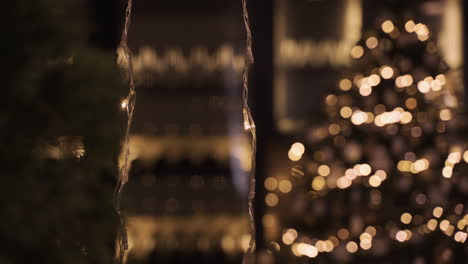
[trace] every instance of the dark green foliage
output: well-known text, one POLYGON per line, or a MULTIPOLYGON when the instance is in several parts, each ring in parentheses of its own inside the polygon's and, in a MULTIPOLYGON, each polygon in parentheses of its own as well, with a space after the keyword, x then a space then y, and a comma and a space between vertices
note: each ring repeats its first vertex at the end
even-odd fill
POLYGON ((122 114, 118 105, 126 92, 113 54, 93 49, 86 45, 85 9, 80 1, 60 0, 40 0, 28 1, 6 1, 3 7, 3 18, 8 23, 1 26, 0 32, 2 37, 1 45, 2 55, 0 118, 0 174, 2 181, 0 188, 0 239, 2 246, 0 250, 0 263, 111 263, 113 259, 113 242, 117 228, 117 219, 112 203, 114 178, 117 173, 117 158, 120 148, 122 114), (75 150, 80 145, 85 151, 83 156, 77 158, 75 150))

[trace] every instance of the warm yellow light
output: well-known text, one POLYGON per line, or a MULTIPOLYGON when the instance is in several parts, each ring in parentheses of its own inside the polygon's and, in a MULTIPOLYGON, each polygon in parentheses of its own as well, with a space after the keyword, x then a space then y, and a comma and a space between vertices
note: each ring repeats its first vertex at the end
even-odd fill
POLYGON ((359 167, 359 173, 364 176, 366 176, 370 175, 371 171, 371 166, 368 164, 361 164, 359 167))
POLYGON ((410 20, 406 22, 405 25, 405 30, 410 33, 414 32, 416 24, 415 24, 413 20, 410 20))
POLYGON ((337 124, 331 124, 328 128, 328 130, 331 135, 335 135, 339 134, 341 129, 339 125, 337 124))
POLYGON ((430 84, 426 81, 420 81, 417 86, 418 90, 422 93, 426 93, 430 91, 430 84))
POLYGON ((264 185, 266 189, 272 191, 276 189, 278 185, 278 181, 273 177, 269 177, 264 181, 264 185))
POLYGON ((312 188, 316 191, 321 191, 324 187, 326 183, 326 182, 324 178, 320 176, 316 176, 312 182, 312 188))
POLYGON ((385 171, 381 170, 377 170, 375 173, 375 175, 377 175, 380 179, 381 181, 385 181, 387 177, 387 173, 385 171))
POLYGON ((442 220, 439 225, 439 228, 443 231, 447 231, 449 227, 450 223, 448 220, 442 220))
POLYGON ((433 210, 433 216, 437 218, 440 218, 442 216, 443 212, 443 208, 441 207, 435 207, 433 210))
POLYGON ((289 193, 292 189, 292 183, 288 180, 283 180, 279 183, 278 188, 281 191, 279 192, 285 193, 289 193))
POLYGON ((468 234, 464 232, 460 231, 459 231, 455 234, 454 239, 455 241, 461 243, 465 243, 467 239, 468 234))
POLYGON ((402 214, 400 218, 400 221, 405 224, 409 224, 412 220, 412 215, 406 212, 402 214))
POLYGON ((467 164, 468 162, 468 150, 464 152, 463 157, 464 160, 467 164))
POLYGON ((380 73, 382 77, 382 78, 387 79, 389 79, 393 77, 394 72, 392 68, 388 66, 384 66, 380 68, 380 73))
POLYGON ((452 119, 452 113, 450 109, 444 109, 440 111, 439 116, 442 121, 448 121, 452 119))
POLYGON ((339 86, 341 90, 346 91, 350 90, 352 86, 352 82, 348 79, 342 79, 339 84, 339 86))
POLYGON ((122 109, 126 109, 128 105, 128 103, 127 99, 124 99, 121 103, 121 107, 122 109))
POLYGON ((358 246, 356 242, 352 241, 351 241, 346 244, 346 248, 348 252, 353 253, 357 252, 358 248, 358 246))
POLYGON ((341 107, 340 114, 343 118, 347 118, 351 117, 352 113, 352 109, 350 107, 346 106, 342 108, 341 107))
POLYGON ((297 155, 291 150, 289 150, 288 153, 288 158, 292 161, 299 161, 302 157, 302 155, 297 155))
POLYGON ((369 37, 366 41, 366 45, 369 49, 373 49, 377 47, 378 43, 378 42, 377 38, 373 37, 369 37))
POLYGON ((403 242, 406 241, 407 237, 407 233, 405 231, 401 230, 396 233, 396 238, 399 242, 403 242))
POLYGON ((326 165, 320 165, 318 169, 318 171, 319 175, 324 176, 328 176, 330 172, 330 167, 326 165))
POLYGON ((357 45, 355 46, 351 49, 351 53, 350 53, 352 58, 357 59, 363 56, 364 52, 364 50, 362 46, 357 45))
POLYGON ((265 201, 268 206, 273 207, 277 205, 279 201, 279 200, 278 196, 274 193, 268 193, 265 198, 265 201))
POLYGON ((360 125, 365 123, 368 119, 368 117, 366 113, 358 110, 353 113, 351 117, 351 122, 356 125, 360 125))
POLYGON ((453 169, 452 167, 445 166, 442 171, 442 173, 443 177, 447 178, 451 178, 452 177, 453 169))
POLYGON ((303 155, 305 151, 305 147, 302 143, 298 142, 297 142, 293 144, 292 143, 291 150, 292 151, 293 151, 295 155, 303 155))
POLYGON ((433 219, 430 219, 427 224, 427 228, 432 231, 434 231, 436 228, 438 223, 437 220, 433 219))
POLYGON ((387 20, 383 22, 381 28, 382 26, 382 30, 386 33, 390 33, 395 29, 394 24, 389 20, 387 20))
POLYGON ((370 177, 369 178, 369 185, 373 187, 379 187, 381 184, 381 180, 378 176, 374 175, 370 177))
POLYGON ((372 92, 372 88, 371 86, 367 84, 362 84, 364 85, 361 85, 359 89, 359 93, 363 96, 367 96, 371 94, 372 92))

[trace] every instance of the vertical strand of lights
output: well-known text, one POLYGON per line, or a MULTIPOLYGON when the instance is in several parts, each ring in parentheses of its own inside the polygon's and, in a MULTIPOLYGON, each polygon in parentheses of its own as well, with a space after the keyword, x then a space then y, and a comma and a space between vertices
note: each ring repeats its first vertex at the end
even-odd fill
POLYGON ((135 87, 130 49, 129 49, 127 40, 129 27, 130 26, 132 9, 132 0, 128 0, 125 15, 125 21, 119 46, 124 55, 127 65, 127 77, 129 81, 129 92, 126 98, 122 102, 122 109, 126 110, 127 116, 127 123, 124 136, 123 147, 123 162, 120 166, 118 180, 114 193, 114 206, 120 220, 120 226, 117 239, 118 247, 117 255, 119 263, 123 263, 126 250, 128 249, 128 240, 127 235, 126 222, 121 210, 121 198, 123 189, 129 178, 130 146, 129 147, 131 125, 133 120, 133 116, 135 105, 136 92, 135 87))
POLYGON ((246 39, 245 62, 243 74, 243 84, 242 96, 244 125, 244 129, 250 131, 251 137, 251 170, 249 178, 248 208, 251 232, 251 236, 248 248, 244 255, 243 264, 247 264, 251 262, 255 241, 255 225, 253 203, 255 195, 255 167, 256 147, 257 143, 255 122, 254 121, 250 109, 248 101, 248 79, 249 67, 254 61, 252 50, 252 34, 250 28, 249 18, 247 8, 247 0, 242 0, 243 19, 246 32, 246 39))

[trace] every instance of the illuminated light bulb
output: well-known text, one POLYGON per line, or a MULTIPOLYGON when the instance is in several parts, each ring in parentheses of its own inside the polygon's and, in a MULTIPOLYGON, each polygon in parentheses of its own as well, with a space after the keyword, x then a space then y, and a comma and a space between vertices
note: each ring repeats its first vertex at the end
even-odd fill
POLYGON ((375 173, 375 175, 379 177, 381 181, 385 181, 387 178, 387 173, 385 171, 381 170, 377 170, 375 173))
POLYGON ((409 224, 410 223, 412 219, 412 215, 406 212, 402 214, 400 218, 400 221, 405 224, 409 224))
POLYGON ((429 34, 429 30, 427 26, 421 23, 418 23, 415 27, 415 33, 419 36, 417 37, 422 36, 427 36, 427 38, 429 34))
POLYGON ((440 218, 442 216, 443 212, 443 208, 441 207, 435 207, 433 210, 433 216, 437 218, 440 218))
POLYGON ((380 73, 382 77, 382 78, 387 79, 389 79, 393 77, 394 72, 392 68, 388 66, 384 66, 380 68, 380 73))
POLYGON ((301 143, 299 142, 297 142, 293 144, 292 143, 291 150, 294 154, 299 156, 304 154, 305 150, 305 146, 301 143))
POLYGON ((359 89, 359 93, 363 96, 367 96, 371 94, 372 92, 372 88, 371 86, 367 84, 363 84, 359 89))
POLYGON ((345 177, 341 177, 337 180, 337 184, 338 188, 343 189, 345 189, 351 186, 352 182, 352 181, 345 177))
POLYGON ((350 53, 352 58, 357 59, 363 56, 364 52, 364 50, 362 46, 357 45, 355 46, 351 49, 351 53, 350 53))
POLYGON ((288 158, 292 161, 299 161, 302 157, 302 155, 297 155, 291 150, 289 150, 288 153, 288 158))
POLYGON ((396 233, 396 238, 399 242, 403 242, 407 240, 407 233, 405 231, 401 230, 396 233))
POLYGON ((366 41, 365 43, 366 45, 369 49, 373 49, 377 47, 378 43, 378 42, 377 38, 373 37, 369 37, 366 41))
POLYGON ((455 241, 461 243, 465 243, 467 239, 468 234, 464 232, 460 231, 459 231, 455 234, 454 239, 455 241))
POLYGON ((437 80, 432 81, 431 83, 431 87, 433 91, 438 91, 442 89, 442 85, 440 81, 436 79, 437 80))
POLYGON ((366 240, 372 240, 372 237, 369 233, 365 232, 360 235, 360 239, 361 241, 366 240))
POLYGON ((418 90, 422 93, 426 93, 430 91, 430 84, 426 81, 420 81, 417 86, 418 90))
POLYGON ((336 135, 340 133, 341 129, 341 127, 337 124, 331 124, 328 128, 329 133, 332 135, 336 135))
POLYGON ((347 169, 345 172, 345 177, 349 179, 350 180, 354 180, 357 176, 354 170, 352 169, 347 169))
POLYGON ((312 188, 316 191, 321 191, 325 186, 326 182, 324 178, 320 176, 316 176, 312 182, 312 188))
POLYGON ((377 232, 376 228, 372 226, 368 226, 367 228, 366 226, 365 232, 369 234, 373 237, 377 234, 377 232))
POLYGON ((332 242, 333 241, 327 240, 324 243, 324 251, 327 252, 332 252, 334 248, 334 246, 332 242))
POLYGON ((268 206, 273 207, 277 205, 279 201, 279 200, 278 196, 274 193, 268 193, 265 197, 265 202, 268 206))
POLYGON ((375 188, 380 186, 381 184, 381 180, 378 176, 374 175, 369 178, 369 185, 375 188))
POLYGON ((427 35, 417 35, 418 39, 421 41, 425 41, 429 39, 429 36, 427 35))
POLYGON ((436 228, 438 223, 437 220, 433 219, 430 219, 427 224, 427 228, 432 231, 434 231, 436 228))
POLYGON ((371 171, 371 166, 368 164, 361 164, 359 167, 359 171, 361 175, 367 176, 370 175, 371 171))
POLYGON ((410 123, 412 120, 412 116, 410 112, 404 112, 401 114, 401 118, 400 123, 405 124, 410 123))
POLYGON ((351 241, 346 244, 346 248, 348 252, 353 253, 357 252, 358 248, 358 246, 356 242, 352 241, 351 241))
POLYGON ((269 177, 264 181, 264 185, 266 189, 272 191, 276 189, 278 185, 278 181, 274 178, 273 177, 269 177))
POLYGON ((300 255, 302 255, 306 256, 310 258, 315 258, 318 254, 318 249, 314 246, 304 243, 299 243, 298 247, 297 249, 300 255))
POLYGON ((445 166, 442 171, 442 173, 443 177, 447 178, 451 178, 452 177, 453 169, 452 167, 445 166))
POLYGON ((348 79, 342 79, 339 84, 340 89, 343 91, 347 91, 351 89, 352 87, 352 82, 348 79))
POLYGON ((320 176, 328 176, 330 172, 330 167, 326 165, 320 165, 318 169, 318 172, 320 176))
POLYGON ((450 223, 448 220, 442 220, 439 225, 439 228, 443 231, 447 231, 449 227, 450 223))
POLYGON ((386 33, 390 33, 395 29, 394 24, 389 20, 387 20, 383 22, 381 27, 384 32, 386 33))
POLYGON ((351 117, 351 122, 356 125, 361 125, 365 123, 367 121, 368 117, 366 113, 358 110, 359 111, 354 112, 351 117))
POLYGON ((294 242, 295 238, 294 238, 293 234, 289 233, 290 232, 285 232, 282 236, 282 240, 284 244, 289 245, 290 245, 294 242))
POLYGON ((441 74, 440 74, 436 76, 436 80, 437 80, 439 81, 441 85, 445 85, 446 83, 445 75, 441 74))
POLYGON ((283 180, 279 183, 278 188, 281 191, 279 192, 285 193, 289 193, 292 189, 292 185, 290 181, 288 180, 283 180))
POLYGON ((413 33, 416 27, 416 25, 413 20, 410 20, 406 22, 405 25, 405 30, 409 33, 413 33))
POLYGON ((367 239, 365 239, 360 242, 360 247, 365 250, 369 250, 372 246, 372 241, 367 239))
POLYGON ((346 106, 342 108, 341 107, 340 114, 343 118, 347 118, 351 117, 352 113, 352 109, 350 107, 346 106))
POLYGON ((458 221, 457 224, 457 228, 461 230, 463 230, 467 224, 467 220, 466 222, 465 219, 462 219, 458 221))
POLYGON ((461 160, 461 153, 459 152, 451 152, 446 160, 452 164, 456 164, 460 162, 461 160))
POLYGON ((448 121, 452 119, 452 113, 450 109, 444 109, 440 111, 439 116, 442 121, 448 121))
POLYGON ((126 109, 128 105, 128 101, 129 100, 126 99, 122 100, 121 105, 122 110, 123 109, 126 109))
POLYGON ((381 81, 380 76, 376 74, 373 74, 368 77, 368 81, 369 85, 374 86, 375 86, 379 85, 381 81))

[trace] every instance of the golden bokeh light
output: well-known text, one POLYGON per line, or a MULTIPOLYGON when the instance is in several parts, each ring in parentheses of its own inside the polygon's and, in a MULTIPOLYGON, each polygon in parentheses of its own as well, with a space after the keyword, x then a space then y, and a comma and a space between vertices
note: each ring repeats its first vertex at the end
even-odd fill
POLYGON ((279 201, 279 200, 278 196, 274 193, 268 193, 265 198, 265 202, 268 206, 273 207, 277 205, 279 201))
POLYGON ((292 183, 288 180, 284 180, 280 181, 280 182, 278 186, 279 191, 280 189, 280 192, 285 193, 289 193, 292 189, 292 183))
POLYGON ((277 182, 276 178, 272 177, 267 177, 269 178, 265 179, 264 184, 265 188, 270 191, 272 191, 276 189, 278 185, 278 180, 277 182))
POLYGON ((318 172, 320 176, 328 176, 330 173, 330 167, 327 165, 320 165, 318 169, 318 172))
POLYGON ((393 69, 391 67, 387 66, 382 66, 380 70, 380 75, 385 79, 389 79, 393 77, 394 73, 393 69))
POLYGON ((364 53, 364 50, 362 46, 357 45, 355 46, 351 49, 351 50, 350 54, 352 58, 357 59, 362 57, 364 53))
POLYGON ((381 27, 384 32, 386 33, 390 33, 395 29, 394 24, 389 20, 387 20, 383 22, 381 27))
POLYGON ((377 47, 378 43, 378 42, 377 38, 373 37, 369 37, 366 41, 365 43, 366 45, 369 49, 373 49, 377 47))
POLYGON ((343 91, 347 91, 351 89, 352 87, 352 82, 348 79, 342 79, 339 84, 340 89, 343 91))

